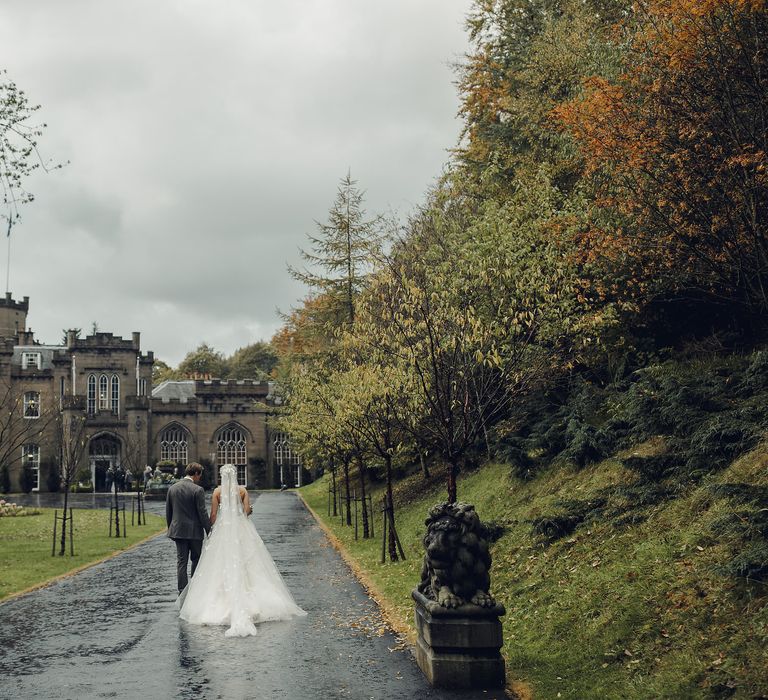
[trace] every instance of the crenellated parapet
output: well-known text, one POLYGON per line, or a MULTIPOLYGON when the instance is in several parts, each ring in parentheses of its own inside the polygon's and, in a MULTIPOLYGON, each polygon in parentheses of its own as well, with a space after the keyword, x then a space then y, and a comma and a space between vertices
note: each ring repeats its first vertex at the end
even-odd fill
POLYGON ((68 346, 70 350, 77 351, 102 350, 121 350, 132 351, 139 350, 140 344, 140 338, 139 333, 133 333, 132 339, 124 339, 109 332, 99 332, 79 339, 72 334, 68 334, 68 346))
POLYGON ((5 309, 9 309, 22 312, 27 313, 29 309, 29 296, 24 296, 21 302, 13 300, 10 292, 6 292, 5 297, 0 297, 0 308, 5 309))
POLYGON ((244 396, 256 398, 265 398, 269 393, 269 383, 265 381, 251 380, 228 380, 212 379, 210 380, 195 380, 195 393, 197 397, 216 396, 223 394, 230 396, 244 396))
POLYGON ((154 413, 159 413, 174 412, 179 413, 196 412, 198 403, 196 398, 181 398, 151 397, 151 406, 154 413))

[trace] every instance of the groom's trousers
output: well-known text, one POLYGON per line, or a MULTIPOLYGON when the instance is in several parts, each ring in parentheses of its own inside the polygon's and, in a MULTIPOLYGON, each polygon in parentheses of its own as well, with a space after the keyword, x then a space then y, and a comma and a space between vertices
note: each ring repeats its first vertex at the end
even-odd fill
POLYGON ((203 541, 192 539, 174 539, 177 550, 177 575, 178 589, 180 593, 187 586, 188 580, 187 569, 189 561, 191 557, 191 575, 194 575, 195 570, 201 554, 203 541))

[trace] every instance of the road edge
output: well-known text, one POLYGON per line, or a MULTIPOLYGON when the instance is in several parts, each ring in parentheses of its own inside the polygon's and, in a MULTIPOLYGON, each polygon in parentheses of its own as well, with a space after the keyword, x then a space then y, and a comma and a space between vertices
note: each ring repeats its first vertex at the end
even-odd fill
POLYGON ((144 544, 150 540, 161 535, 166 528, 164 527, 123 549, 115 551, 103 557, 84 564, 64 573, 33 585, 21 591, 15 592, 0 600, 0 608, 9 602, 33 592, 52 585, 62 580, 66 579, 92 567, 128 552, 144 544))
POLYGON ((379 608, 386 623, 395 633, 405 641, 410 652, 415 655, 416 635, 415 629, 409 625, 398 612, 396 608, 390 604, 367 574, 330 529, 306 501, 301 493, 296 490, 296 494, 304 506, 312 516, 331 544, 341 556, 356 578, 379 608))

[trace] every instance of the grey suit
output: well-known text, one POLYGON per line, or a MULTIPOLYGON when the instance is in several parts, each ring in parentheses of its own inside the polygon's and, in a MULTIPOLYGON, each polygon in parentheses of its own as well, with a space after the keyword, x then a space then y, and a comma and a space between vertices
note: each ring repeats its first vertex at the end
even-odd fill
POLYGON ((167 536, 175 541, 177 549, 177 580, 179 593, 185 588, 188 582, 187 570, 188 562, 191 556, 191 573, 194 574, 201 552, 204 533, 208 533, 211 529, 210 520, 205 505, 204 489, 189 478, 184 478, 174 484, 169 488, 166 499, 166 517, 168 528, 167 536))

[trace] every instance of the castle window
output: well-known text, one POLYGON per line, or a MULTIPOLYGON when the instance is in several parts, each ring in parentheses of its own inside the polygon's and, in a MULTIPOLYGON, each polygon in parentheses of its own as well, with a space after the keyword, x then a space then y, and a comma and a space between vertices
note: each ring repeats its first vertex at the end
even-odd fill
POLYGON ((91 374, 88 378, 87 389, 87 413, 92 416, 96 411, 96 386, 97 382, 95 374, 91 374))
POLYGON ((293 483, 297 485, 301 485, 301 455, 293 448, 288 433, 278 432, 274 434, 273 443, 273 447, 275 462, 279 468, 281 483, 284 483, 286 473, 293 474, 293 483))
POLYGON ((111 377, 111 409, 114 414, 119 414, 120 399, 119 384, 119 378, 116 374, 111 377))
POLYGON ((22 467, 31 469, 33 476, 33 490, 35 491, 39 490, 40 482, 40 449, 38 444, 27 444, 22 446, 22 467))
POLYGON ((188 451, 187 432, 181 427, 177 425, 173 425, 166 428, 161 432, 159 437, 160 445, 160 456, 161 460, 167 460, 180 461, 184 463, 188 462, 188 451))
POLYGON ((226 464, 234 464, 237 468, 238 483, 247 487, 247 452, 246 439, 242 430, 236 426, 228 426, 221 430, 218 435, 217 442, 217 461, 219 466, 226 464))
POLYGON ((33 352, 22 352, 22 369, 28 369, 30 368, 41 369, 41 353, 33 352))
POLYGON ((142 377, 139 381, 139 396, 146 396, 147 394, 147 380, 143 378, 142 377))
POLYGON ((23 414, 25 419, 36 419, 40 417, 40 393, 33 391, 31 392, 25 392, 23 399, 23 414))
POLYGON ((101 375, 99 378, 99 390, 98 395, 99 401, 98 406, 100 410, 104 409, 105 410, 109 408, 108 378, 106 375, 101 375))

